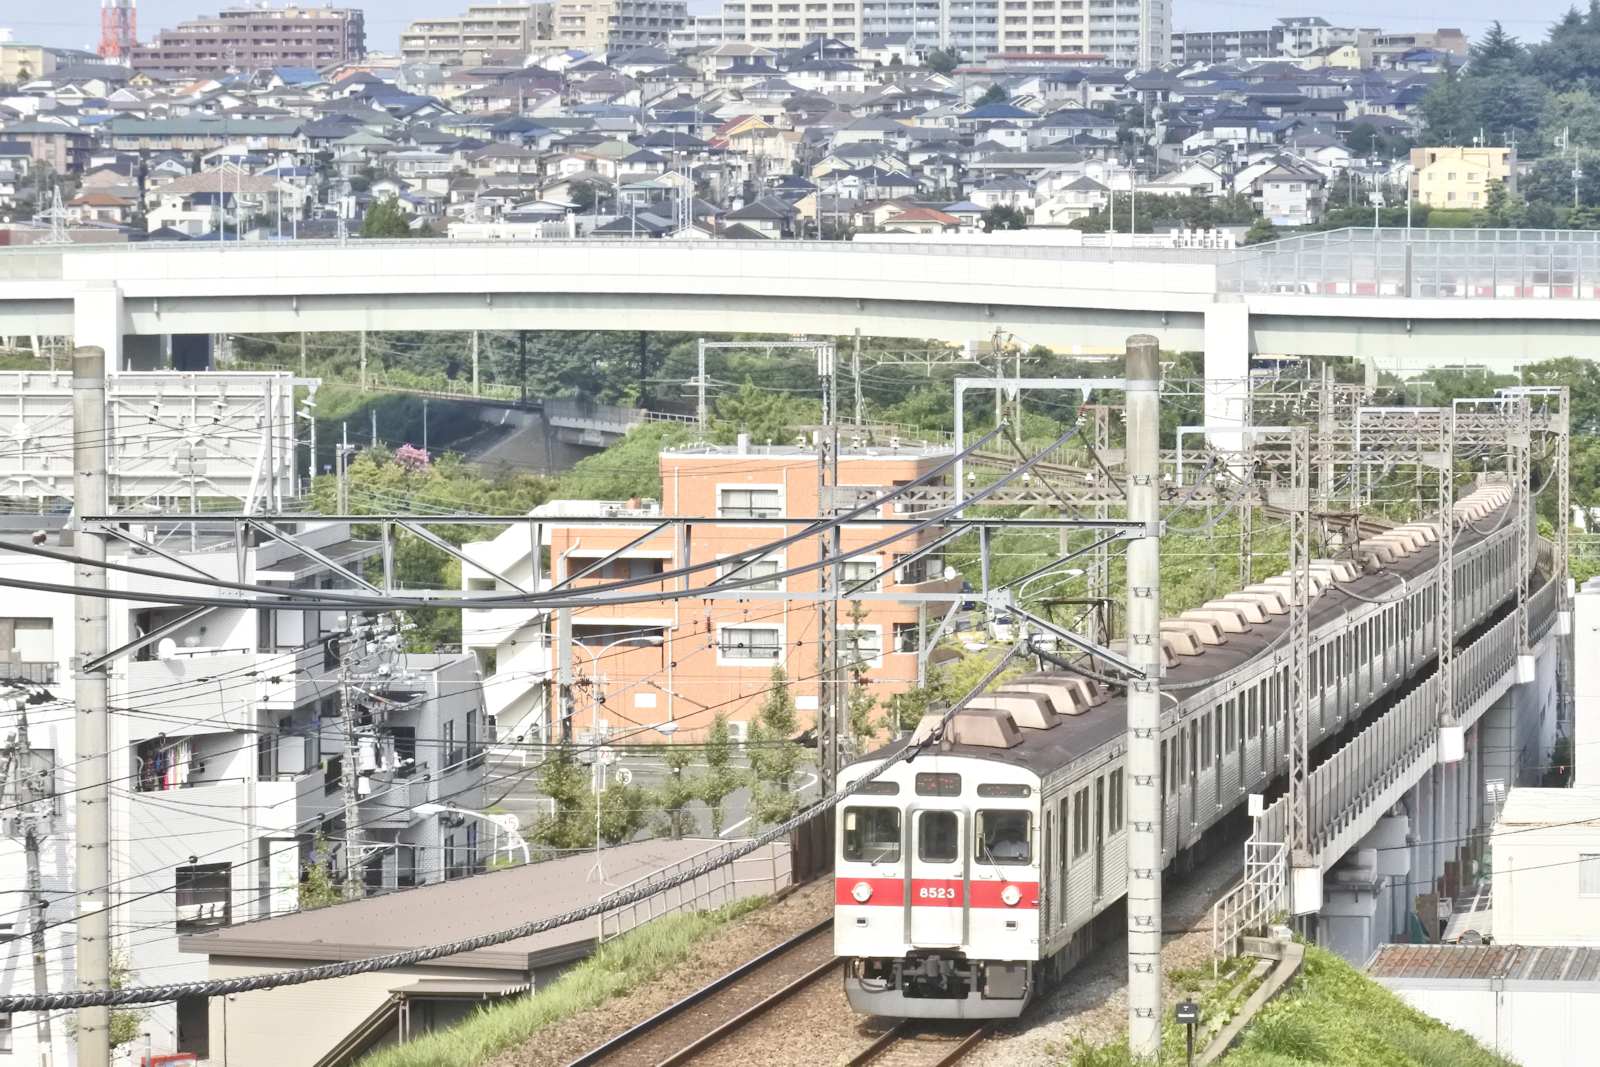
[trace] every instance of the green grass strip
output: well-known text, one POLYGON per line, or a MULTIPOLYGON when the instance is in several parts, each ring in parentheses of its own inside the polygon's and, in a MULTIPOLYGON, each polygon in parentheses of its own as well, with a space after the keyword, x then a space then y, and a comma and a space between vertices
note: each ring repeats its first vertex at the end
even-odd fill
POLYGON ((456 1026, 431 1033, 409 1043, 382 1049, 362 1059, 358 1067, 477 1067, 499 1053, 526 1042, 546 1028, 650 982, 667 969, 680 964, 702 940, 731 921, 760 907, 764 898, 750 898, 716 911, 665 916, 602 946, 595 955, 573 967, 537 993, 486 1007, 456 1026))

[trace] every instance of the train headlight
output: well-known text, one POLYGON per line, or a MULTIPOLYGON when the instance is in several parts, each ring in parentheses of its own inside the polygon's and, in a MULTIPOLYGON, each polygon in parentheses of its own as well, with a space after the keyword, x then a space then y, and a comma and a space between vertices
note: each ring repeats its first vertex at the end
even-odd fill
POLYGON ((1001 891, 1000 896, 1003 903, 1009 907, 1014 907, 1019 904, 1022 896, 1021 891, 1016 885, 1006 885, 1001 891))
POLYGON ((866 903, 870 898, 872 894, 872 889, 869 883, 863 881, 859 881, 851 888, 851 895, 854 900, 859 903, 866 903))

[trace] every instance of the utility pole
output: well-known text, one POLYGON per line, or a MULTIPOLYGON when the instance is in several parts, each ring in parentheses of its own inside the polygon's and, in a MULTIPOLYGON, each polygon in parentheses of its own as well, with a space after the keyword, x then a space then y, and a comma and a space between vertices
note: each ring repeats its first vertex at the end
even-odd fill
MULTIPOLYGON (((842 531, 837 527, 818 537, 819 560, 833 556, 835 563, 819 568, 818 630, 818 672, 819 676, 818 735, 819 778, 822 795, 829 795, 834 789, 840 764, 840 698, 838 640, 838 601, 842 562, 842 531)), ((823 425, 817 440, 818 520, 834 515, 838 488, 837 355, 832 343, 823 343, 816 348, 818 375, 822 390, 821 403, 823 425)))
POLYGON ((480 354, 479 331, 475 330, 471 332, 471 370, 472 394, 476 396, 480 395, 480 354))
POLYGON ((353 697, 351 659, 363 645, 365 623, 352 614, 348 633, 339 639, 339 691, 340 713, 345 735, 345 750, 342 761, 341 788, 345 824, 343 849, 345 873, 344 896, 348 899, 358 899, 364 895, 364 877, 362 866, 364 843, 359 806, 359 743, 356 727, 356 703, 353 697))
MULTIPOLYGON (((1440 449, 1437 506, 1439 518, 1439 551, 1437 583, 1438 593, 1436 687, 1436 718, 1441 737, 1440 762, 1454 762, 1445 758, 1445 731, 1456 727, 1454 689, 1454 541, 1455 537, 1454 488, 1455 407, 1449 404, 1440 409, 1439 445, 1440 449)), ((1430 873, 1430 880, 1437 875, 1437 871, 1430 873)))
POLYGON ((708 431, 708 422, 706 366, 707 343, 703 337, 698 340, 697 353, 697 374, 696 378, 697 396, 697 427, 702 441, 708 431))
POLYGON ((422 447, 424 452, 428 451, 429 440, 428 431, 429 397, 423 397, 422 402, 422 447))
MULTIPOLYGON (((1112 621, 1109 610, 1110 546, 1102 543, 1093 550, 1088 567, 1088 596, 1091 601, 1092 639, 1097 644, 1108 645, 1112 639, 1112 621)), ((1098 403, 1090 409, 1093 434, 1092 445, 1101 462, 1109 464, 1107 457, 1110 445, 1110 407, 1098 403)), ((1095 518, 1104 520, 1110 518, 1109 499, 1102 492, 1100 501, 1094 505, 1095 518)), ((1107 494, 1113 487, 1108 483, 1104 488, 1107 494)), ((1100 537, 1097 530, 1096 539, 1100 537)))
MULTIPOLYGON (((26 867, 26 893, 31 916, 30 942, 34 993, 50 989, 46 963, 47 902, 44 898, 40 857, 41 843, 53 813, 49 809, 42 812, 38 809, 39 802, 51 800, 56 794, 38 789, 39 771, 34 767, 29 738, 28 697, 24 692, 19 698, 19 716, 15 741, 8 754, 10 771, 15 772, 14 802, 19 813, 18 823, 24 846, 26 867)), ((50 1067, 53 1052, 51 1018, 49 1011, 40 1011, 36 1023, 41 1067, 50 1067)), ((0 782, 10 780, 9 770, 0 782)))
POLYGON ((367 376, 368 359, 367 350, 367 333, 364 329, 359 332, 359 384, 364 393, 367 388, 368 383, 367 376))
POLYGON ((527 330, 518 330, 519 350, 519 364, 520 402, 523 407, 527 407, 528 399, 527 372, 527 330))
POLYGON ((851 361, 853 384, 853 423, 859 433, 864 423, 863 389, 861 375, 861 332, 858 326, 854 332, 852 355, 851 361))
MULTIPOLYGON (((109 840, 109 726, 106 668, 87 669, 86 665, 109 651, 105 536, 82 520, 85 515, 106 515, 108 508, 104 349, 90 346, 75 349, 73 359, 74 497, 76 547, 74 612, 75 626, 74 687, 77 750, 75 884, 78 909, 76 967, 80 990, 102 992, 110 989, 110 913, 112 886, 109 840)), ((110 1067, 110 1009, 104 1005, 78 1009, 76 1038, 78 1067, 110 1067)))
POLYGON ((1129 520, 1147 524, 1143 535, 1128 541, 1126 571, 1127 648, 1129 661, 1144 677, 1130 681, 1126 697, 1129 835, 1127 856, 1128 990, 1129 1047, 1135 1059, 1154 1059, 1160 1050, 1162 1029, 1162 818, 1160 787, 1160 678, 1163 664, 1160 637, 1159 390, 1159 342, 1151 335, 1130 336, 1126 346, 1126 490, 1129 520))
POLYGON ((348 475, 348 460, 351 450, 348 438, 348 423, 341 423, 342 439, 336 450, 337 507, 339 515, 350 515, 348 475))
POLYGON ((1288 508, 1290 518, 1288 555, 1290 582, 1288 698, 1286 713, 1288 761, 1287 821, 1291 886, 1291 911, 1299 916, 1321 910, 1322 874, 1318 860, 1310 852, 1309 680, 1306 676, 1309 657, 1310 533, 1310 432, 1304 427, 1294 427, 1289 431, 1290 481, 1288 508))
POLYGON ((305 331, 299 332, 299 358, 300 372, 302 376, 307 376, 307 335, 305 331))

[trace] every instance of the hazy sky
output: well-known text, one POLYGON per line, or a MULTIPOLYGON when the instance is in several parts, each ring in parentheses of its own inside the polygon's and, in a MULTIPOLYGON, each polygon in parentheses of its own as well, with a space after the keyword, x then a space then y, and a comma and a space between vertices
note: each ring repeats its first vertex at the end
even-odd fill
MULTIPOLYGON (((1448 3, 1432 0, 1406 5, 1386 5, 1378 0, 1358 0, 1348 5, 1317 3, 1312 0, 1285 0, 1281 4, 1264 0, 1174 0, 1176 29, 1229 29, 1268 25, 1279 16, 1318 14, 1338 24, 1370 25, 1392 30, 1423 30, 1456 25, 1475 37, 1498 14, 1510 32, 1527 41, 1542 40, 1547 26, 1570 5, 1570 0, 1532 0, 1515 6, 1486 0, 1460 0, 1448 3)), ((15 39, 55 45, 92 48, 98 41, 99 0, 0 0, 0 27, 12 28, 15 39)), ((467 0, 353 0, 353 5, 366 10, 369 48, 393 50, 407 21, 423 15, 453 14, 467 7, 467 0)), ((147 39, 159 28, 229 5, 232 0, 139 0, 140 36, 147 39)), ((690 0, 690 11, 714 11, 718 0, 690 0)))

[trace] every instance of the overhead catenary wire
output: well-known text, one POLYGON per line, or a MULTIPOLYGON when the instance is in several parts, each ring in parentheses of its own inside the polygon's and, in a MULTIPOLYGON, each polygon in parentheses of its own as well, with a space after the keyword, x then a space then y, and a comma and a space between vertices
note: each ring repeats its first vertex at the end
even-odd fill
POLYGON ((976 685, 944 712, 934 730, 920 742, 909 742, 859 778, 761 834, 720 854, 666 878, 654 878, 563 914, 456 941, 384 955, 265 974, 193 982, 67 992, 0 995, 0 1012, 39 1011, 96 1006, 122 1006, 167 1002, 183 997, 225 995, 333 979, 415 965, 517 940, 592 918, 621 906, 641 901, 728 865, 767 846, 833 808, 900 762, 910 761, 939 738, 952 718, 999 676, 1024 646, 1013 645, 976 685))

